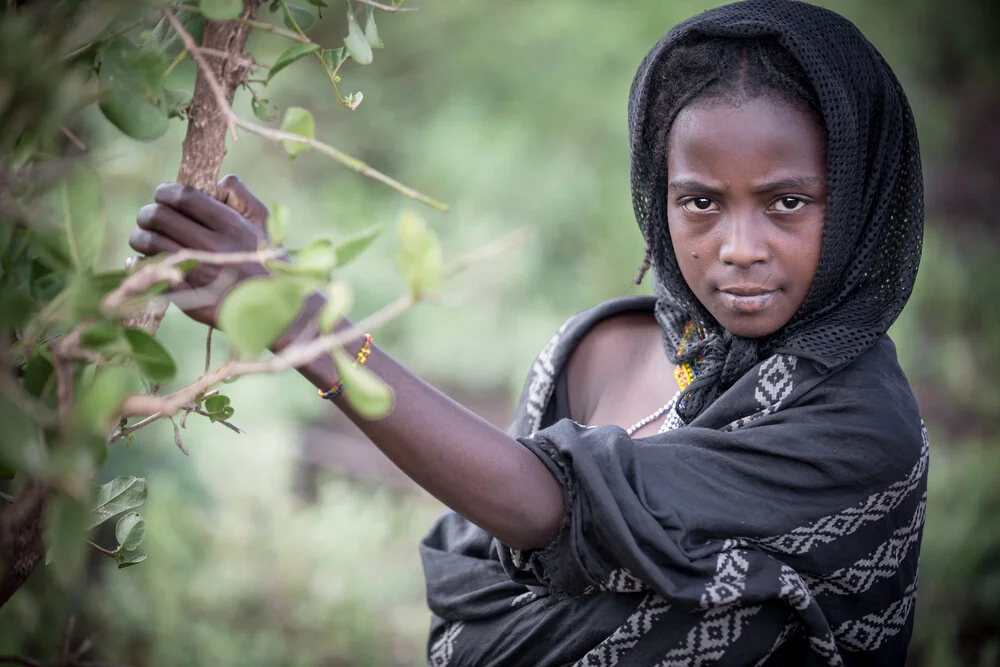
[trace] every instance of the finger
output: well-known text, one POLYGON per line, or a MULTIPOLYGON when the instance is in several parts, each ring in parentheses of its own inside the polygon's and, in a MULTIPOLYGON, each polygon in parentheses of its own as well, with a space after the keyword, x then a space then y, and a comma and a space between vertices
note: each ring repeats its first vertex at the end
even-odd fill
POLYGON ((221 232, 243 224, 243 216, 232 208, 210 196, 206 195, 195 189, 178 183, 166 183, 158 186, 154 192, 154 201, 171 207, 191 219, 196 223, 209 229, 221 232))
POLYGON ((150 204, 141 208, 137 216, 137 224, 141 229, 157 233, 170 239, 182 247, 200 250, 214 251, 213 242, 214 233, 205 227, 167 205, 159 204, 150 204))
POLYGON ((215 195, 220 201, 234 209, 257 226, 265 229, 269 213, 267 207, 248 190, 244 184, 237 176, 230 174, 219 181, 215 195))
POLYGON ((131 232, 129 238, 129 244, 131 248, 140 253, 147 256, 151 256, 163 253, 171 253, 183 249, 176 242, 159 233, 142 229, 136 229, 131 232))
MULTIPOLYGON (((129 245, 135 250, 146 257, 150 257, 161 254, 176 252, 185 249, 171 239, 159 233, 142 229, 132 230, 129 239, 129 245)), ((186 273, 186 279, 190 284, 203 285, 211 282, 218 274, 217 268, 204 264, 200 264, 186 273)))

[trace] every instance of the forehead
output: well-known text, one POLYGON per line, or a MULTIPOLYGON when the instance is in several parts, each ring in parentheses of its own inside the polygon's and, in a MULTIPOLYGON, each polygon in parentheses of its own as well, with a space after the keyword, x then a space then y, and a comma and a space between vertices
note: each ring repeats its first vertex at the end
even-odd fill
POLYGON ((825 131, 812 113, 790 103, 765 97, 757 97, 746 101, 734 102, 723 99, 712 99, 695 103, 684 108, 677 116, 670 130, 668 149, 669 170, 675 175, 678 170, 711 171, 772 171, 776 169, 806 171, 822 175, 825 171, 825 131))

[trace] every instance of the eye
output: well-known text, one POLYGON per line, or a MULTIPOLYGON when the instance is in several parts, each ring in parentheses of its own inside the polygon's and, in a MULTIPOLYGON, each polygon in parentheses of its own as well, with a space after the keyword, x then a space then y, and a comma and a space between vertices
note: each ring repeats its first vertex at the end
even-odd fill
POLYGON ((778 213, 787 213, 796 212, 805 207, 807 203, 803 198, 796 196, 786 196, 778 199, 771 205, 778 213))
POLYGON ((710 212, 718 209, 718 206, 711 199, 704 197, 693 197, 680 201, 681 206, 685 211, 693 213, 699 213, 710 212))

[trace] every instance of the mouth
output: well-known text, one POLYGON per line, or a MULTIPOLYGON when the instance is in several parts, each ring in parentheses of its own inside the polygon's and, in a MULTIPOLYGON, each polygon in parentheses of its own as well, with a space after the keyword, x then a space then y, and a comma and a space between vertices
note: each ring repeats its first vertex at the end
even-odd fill
POLYGON ((778 290, 769 290, 756 286, 741 286, 737 285, 717 289, 724 303, 731 309, 742 314, 753 314, 764 310, 778 290))

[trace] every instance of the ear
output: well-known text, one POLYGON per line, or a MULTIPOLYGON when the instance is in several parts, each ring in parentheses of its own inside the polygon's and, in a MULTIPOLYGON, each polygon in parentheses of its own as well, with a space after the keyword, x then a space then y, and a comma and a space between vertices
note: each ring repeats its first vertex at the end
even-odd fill
POLYGON ((217 185, 215 195, 217 199, 235 210, 258 227, 265 229, 269 213, 267 207, 251 193, 237 176, 230 174, 222 178, 217 185))

